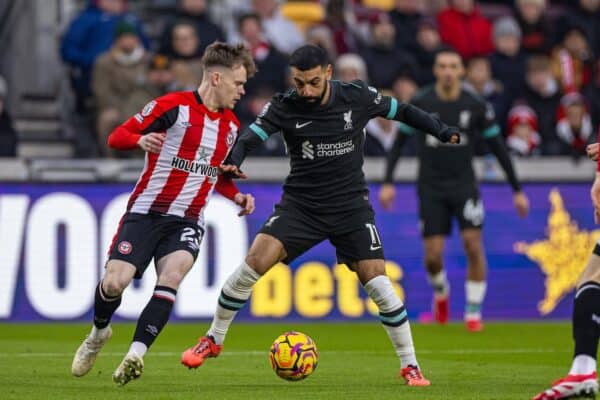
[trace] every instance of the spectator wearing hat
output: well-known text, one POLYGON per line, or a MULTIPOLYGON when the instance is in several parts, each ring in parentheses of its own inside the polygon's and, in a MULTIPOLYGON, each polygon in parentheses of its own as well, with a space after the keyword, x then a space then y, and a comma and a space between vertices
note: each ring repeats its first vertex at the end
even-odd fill
POLYGON ((494 49, 492 38, 492 23, 482 15, 475 0, 449 0, 449 7, 442 11, 438 15, 438 22, 440 34, 442 42, 454 48, 466 60, 474 56, 489 55, 494 49))
POLYGON ((441 41, 436 22, 434 18, 425 17, 420 20, 417 28, 416 37, 417 48, 414 53, 417 65, 416 81, 421 86, 430 84, 434 82, 433 67, 436 54, 445 47, 441 41))
POLYGON ((106 156, 114 155, 113 151, 108 147, 106 139, 111 132, 129 116, 135 114, 150 100, 159 94, 151 86, 146 84, 147 65, 151 56, 145 50, 134 26, 122 21, 117 25, 111 49, 99 56, 94 65, 92 77, 92 87, 96 102, 97 110, 96 128, 100 153, 106 156))
POLYGON ((7 96, 7 86, 6 82, 2 76, 0 76, 0 157, 16 157, 17 134, 13 126, 12 119, 5 106, 5 100, 7 96))
POLYGON ((61 41, 61 54, 63 59, 71 68, 70 74, 72 86, 76 96, 76 111, 84 115, 90 106, 89 101, 92 93, 90 84, 93 67, 97 57, 106 51, 112 46, 117 25, 123 21, 134 27, 137 34, 143 44, 147 48, 148 42, 143 32, 141 22, 132 14, 126 11, 127 0, 95 0, 89 2, 87 8, 76 17, 70 24, 61 41))
POLYGON ((556 130, 557 135, 564 145, 564 154, 570 154, 577 158, 585 156, 586 152, 585 148, 593 138, 593 130, 591 118, 586 106, 584 98, 579 92, 572 92, 563 96, 561 99, 557 117, 556 130))
POLYGON ((516 0, 514 13, 522 33, 521 44, 522 49, 528 54, 539 53, 543 53, 547 54, 551 51, 553 32, 551 25, 548 20, 546 14, 546 0, 516 0))
POLYGON ((525 85, 525 71, 526 55, 520 50, 521 32, 520 27, 514 18, 508 16, 502 17, 495 21, 493 28, 493 34, 495 50, 490 57, 491 69, 493 78, 501 83, 503 88, 502 92, 494 103, 498 121, 505 121, 510 107, 517 98, 520 97, 525 85))
POLYGON ((540 154, 540 148, 541 138, 538 132, 538 120, 534 110, 526 105, 519 105, 512 108, 508 114, 507 129, 507 147, 512 154, 523 157, 540 154))
POLYGON ((417 67, 414 59, 412 55, 396 48, 394 43, 395 37, 395 28, 385 13, 371 25, 372 39, 372 43, 361 52, 361 54, 366 62, 370 84, 379 89, 391 89, 394 79, 399 75, 406 74, 415 75, 417 67))
POLYGON ((177 90, 177 84, 171 65, 171 60, 166 55, 158 54, 152 57, 148 66, 147 79, 149 85, 161 95, 177 90))
POLYGON ((591 50, 587 39, 585 33, 581 27, 574 26, 567 30, 563 40, 554 50, 552 54, 552 63, 553 73, 560 83, 563 93, 568 93, 574 91, 580 91, 583 85, 586 85, 591 82, 592 64, 593 60, 591 50))

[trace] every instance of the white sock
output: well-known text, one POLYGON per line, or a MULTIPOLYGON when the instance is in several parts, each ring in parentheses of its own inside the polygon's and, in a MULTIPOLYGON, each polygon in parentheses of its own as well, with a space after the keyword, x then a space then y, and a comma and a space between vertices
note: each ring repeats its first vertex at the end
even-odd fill
POLYGON ((363 286, 369 296, 378 306, 380 315, 380 319, 389 337, 400 360, 402 368, 412 365, 418 367, 409 323, 404 305, 397 295, 393 288, 392 284, 388 277, 383 274, 372 279, 363 286), (399 326, 392 326, 399 323, 399 326))
POLYGON ((596 371, 597 367, 597 361, 592 356, 580 354, 575 357, 573 361, 571 369, 569 373, 571 375, 587 375, 592 373, 596 371))
POLYGON ((468 280, 465 284, 466 304, 465 315, 465 319, 481 319, 481 305, 485 296, 487 284, 486 281, 476 281, 468 280))
POLYGON ((217 307, 210 327, 206 335, 212 336, 217 344, 221 345, 224 341, 226 335, 230 325, 238 311, 243 307, 250 296, 254 285, 261 276, 247 264, 244 261, 230 276, 225 283, 220 294, 217 307))
POLYGON ((92 329, 90 335, 89 335, 91 339, 97 339, 104 336, 108 330, 108 326, 104 328, 98 328, 94 325, 93 324, 92 329))
POLYGON ((450 287, 449 283, 447 279, 446 271, 442 269, 441 271, 436 274, 428 274, 427 278, 430 284, 434 290, 434 295, 437 297, 444 297, 448 296, 450 291, 450 287))
POLYGON ((135 341, 131 343, 130 348, 128 352, 128 354, 134 353, 138 355, 140 357, 144 357, 148 349, 148 347, 144 343, 137 341, 135 341))

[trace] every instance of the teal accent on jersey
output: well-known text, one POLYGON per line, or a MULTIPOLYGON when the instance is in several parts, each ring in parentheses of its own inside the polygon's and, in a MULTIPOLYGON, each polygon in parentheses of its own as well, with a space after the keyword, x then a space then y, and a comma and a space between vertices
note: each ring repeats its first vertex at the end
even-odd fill
POLYGON ((489 139, 496 136, 500 134, 500 127, 496 124, 490 126, 482 132, 482 134, 485 139, 489 139))
POLYGON ((219 298, 219 303, 223 304, 237 310, 242 309, 245 304, 245 302, 236 302, 225 299, 222 295, 219 298))
POLYGON ((386 117, 386 119, 394 119, 394 118, 396 115, 397 110, 398 106, 398 103, 396 99, 392 97, 390 100, 390 109, 386 117))
POLYGON ((254 123, 252 123, 249 127, 250 129, 264 141, 268 139, 269 135, 260 127, 254 123))
POLYGON ((412 127, 402 122, 399 122, 399 129, 400 133, 401 133, 408 136, 414 135, 416 132, 416 130, 412 127))
POLYGON ((407 311, 403 310, 401 313, 395 316, 390 317, 386 316, 384 316, 380 314, 379 317, 382 322, 386 322, 390 324, 394 324, 399 322, 403 319, 407 317, 407 311))

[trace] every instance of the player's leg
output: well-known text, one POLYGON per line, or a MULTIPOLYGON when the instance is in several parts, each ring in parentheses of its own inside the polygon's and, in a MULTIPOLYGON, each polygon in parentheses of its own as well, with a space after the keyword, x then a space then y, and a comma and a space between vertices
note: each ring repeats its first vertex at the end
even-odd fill
POLYGON ((486 260, 482 240, 481 229, 473 228, 467 228, 462 231, 461 235, 467 259, 467 278, 465 284, 465 297, 466 301, 464 318, 466 326, 469 331, 481 331, 483 328, 481 313, 481 307, 485 296, 487 284, 486 281, 486 260))
POLYGON ((76 376, 83 376, 92 368, 98 353, 111 336, 112 332, 109 324, 112 316, 120 304, 122 292, 130 283, 134 276, 140 277, 151 258, 154 239, 151 227, 152 222, 148 216, 137 214, 124 214, 112 244, 109 250, 109 258, 104 276, 96 288, 94 302, 94 322, 91 332, 86 338, 77 351, 72 364, 72 373, 76 376))
POLYGON ((324 239, 324 235, 309 222, 313 218, 295 207, 277 207, 275 211, 265 223, 254 240, 247 256, 244 261, 227 279, 221 291, 215 313, 210 327, 205 336, 201 337, 197 345, 185 351, 182 355, 182 364, 190 368, 200 367, 207 357, 215 357, 220 353, 226 335, 233 320, 241 308, 243 308, 251 294, 253 287, 260 278, 264 274, 280 261, 289 262, 305 251, 324 239))
POLYGON ((567 376, 555 382, 552 387, 534 397, 534 400, 558 400, 580 395, 594 395, 598 393, 597 369, 597 359, 598 341, 600 337, 600 246, 598 244, 589 260, 586 268, 580 278, 576 292, 572 318, 573 336, 575 344, 574 356, 570 370, 567 376))
POLYGON ((424 255, 424 263, 428 280, 433 290, 432 310, 435 321, 441 324, 447 323, 449 316, 449 301, 450 287, 443 264, 443 255, 445 244, 445 237, 451 233, 451 211, 445 194, 426 185, 419 185, 419 209, 421 232, 423 237, 424 255))
MULTIPOLYGON (((197 250, 174 250, 178 247, 176 242, 174 246, 167 247, 174 251, 160 257, 156 263, 157 277, 157 283, 153 295, 140 315, 129 351, 113 374, 113 381, 119 385, 123 385, 134 379, 139 378, 143 371, 143 357, 169 320, 178 289, 182 281, 193 265, 197 254, 197 250)), ((195 242, 199 245, 200 232, 192 229, 195 233, 195 242)), ((159 252, 169 240, 158 246, 157 252, 159 252)), ((179 240, 179 231, 176 235, 179 240)))
POLYGON ((485 295, 487 285, 486 280, 486 262, 484 249, 481 232, 484 220, 484 209, 477 186, 472 186, 463 193, 457 193, 454 198, 454 213, 458 220, 463 244, 467 259, 467 275, 465 285, 465 311, 464 315, 465 325, 468 330, 474 332, 481 331, 483 327, 481 315, 481 308, 485 295))
POLYGON ((107 263, 105 275, 96 287, 94 299, 94 313, 92 330, 86 337, 82 344, 78 348, 72 362, 72 375, 80 377, 88 373, 92 368, 99 352, 113 334, 109 324, 114 313, 121 303, 121 295, 123 291, 130 283, 134 276, 136 269, 132 264, 121 260, 111 260, 107 263))

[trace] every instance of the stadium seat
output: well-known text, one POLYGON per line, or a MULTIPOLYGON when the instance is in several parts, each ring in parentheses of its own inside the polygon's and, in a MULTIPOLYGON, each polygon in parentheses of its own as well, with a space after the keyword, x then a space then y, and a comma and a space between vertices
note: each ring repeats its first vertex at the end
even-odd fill
POLYGON ((362 3, 363 6, 370 8, 378 9, 384 11, 389 11, 394 8, 394 0, 363 0, 362 3))
POLYGON ((320 22, 325 16, 325 11, 323 6, 319 3, 312 1, 291 1, 282 4, 280 9, 283 16, 284 16, 292 21, 297 25, 299 30, 303 32, 311 25, 320 22))

